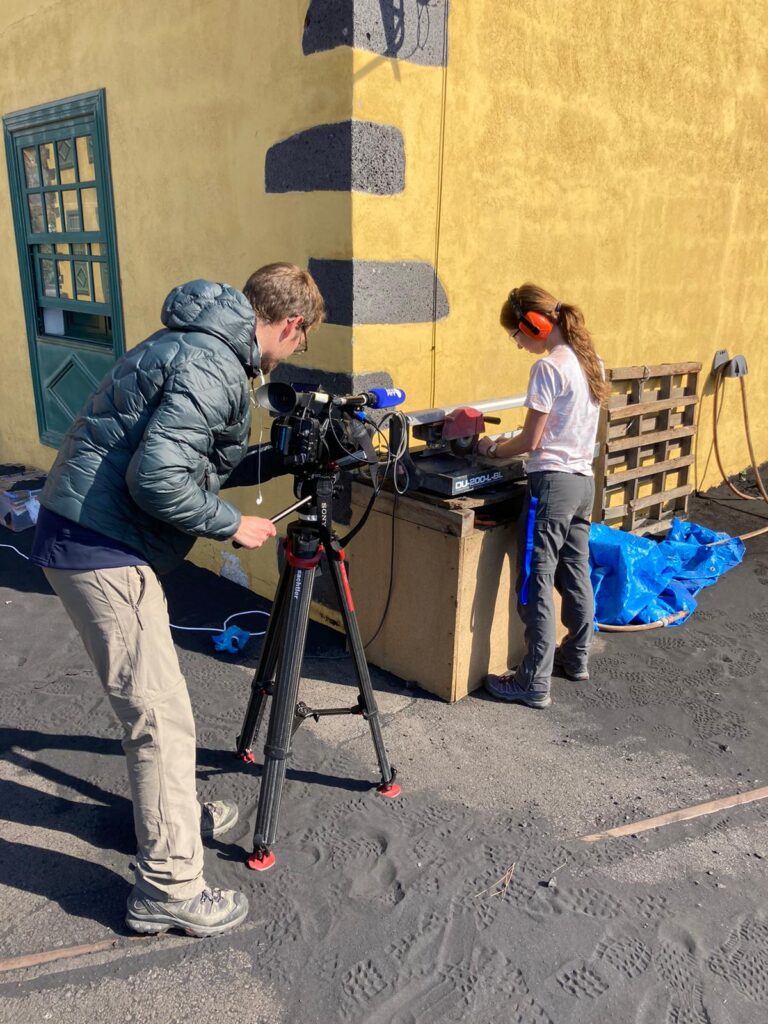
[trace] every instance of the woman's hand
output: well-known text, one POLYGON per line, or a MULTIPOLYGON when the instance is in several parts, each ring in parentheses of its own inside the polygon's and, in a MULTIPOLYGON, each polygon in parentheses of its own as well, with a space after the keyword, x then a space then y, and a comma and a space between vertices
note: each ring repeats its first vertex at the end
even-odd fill
POLYGON ((486 457, 492 457, 496 454, 497 442, 488 436, 483 436, 478 442, 477 450, 479 455, 486 457))

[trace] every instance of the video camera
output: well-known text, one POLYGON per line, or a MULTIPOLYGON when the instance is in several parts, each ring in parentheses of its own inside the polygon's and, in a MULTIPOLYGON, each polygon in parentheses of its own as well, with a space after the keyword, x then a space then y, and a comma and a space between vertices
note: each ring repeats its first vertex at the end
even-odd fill
POLYGON ((285 383, 269 383, 258 388, 255 393, 256 402, 275 416, 271 430, 271 440, 275 449, 281 453, 286 469, 302 478, 366 465, 378 465, 378 456, 371 441, 377 426, 367 419, 364 410, 393 408, 405 400, 405 392, 396 388, 374 388, 356 395, 336 396, 321 390, 303 390, 285 383))

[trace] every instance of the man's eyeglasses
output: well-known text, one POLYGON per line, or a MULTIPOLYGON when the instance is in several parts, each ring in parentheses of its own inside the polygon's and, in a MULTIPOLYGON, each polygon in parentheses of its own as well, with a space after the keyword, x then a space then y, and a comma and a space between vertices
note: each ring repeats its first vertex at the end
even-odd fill
POLYGON ((307 333, 306 326, 302 323, 298 328, 301 332, 301 338, 293 352, 306 352, 308 348, 307 333))

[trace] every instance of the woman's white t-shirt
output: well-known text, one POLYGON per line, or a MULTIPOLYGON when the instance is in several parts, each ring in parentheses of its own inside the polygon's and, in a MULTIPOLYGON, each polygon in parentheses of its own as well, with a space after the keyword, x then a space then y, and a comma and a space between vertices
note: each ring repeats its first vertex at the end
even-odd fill
POLYGON ((526 468, 528 473, 548 470, 593 476, 592 466, 599 415, 599 405, 592 397, 586 377, 577 356, 568 343, 557 344, 545 357, 536 361, 531 370, 525 404, 527 408, 549 413, 539 447, 527 457, 526 468))

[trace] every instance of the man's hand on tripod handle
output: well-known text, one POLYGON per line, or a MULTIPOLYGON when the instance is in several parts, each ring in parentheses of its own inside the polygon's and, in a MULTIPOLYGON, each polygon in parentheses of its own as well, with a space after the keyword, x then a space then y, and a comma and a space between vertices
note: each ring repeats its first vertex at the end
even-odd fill
MULTIPOLYGON (((311 496, 307 496, 297 501, 268 520, 259 519, 258 517, 243 517, 243 520, 248 519, 252 520, 258 523, 267 523, 274 524, 305 505, 312 501, 311 496)), ((239 531, 231 538, 234 547, 259 547, 267 539, 267 535, 260 543, 248 545, 237 538, 239 531)), ((268 536, 274 536, 276 532, 273 530, 268 536)))
POLYGON ((234 546, 249 549, 255 549, 260 547, 270 538, 276 536, 276 529, 274 523, 269 519, 253 516, 244 516, 241 519, 239 528, 231 538, 234 546))

